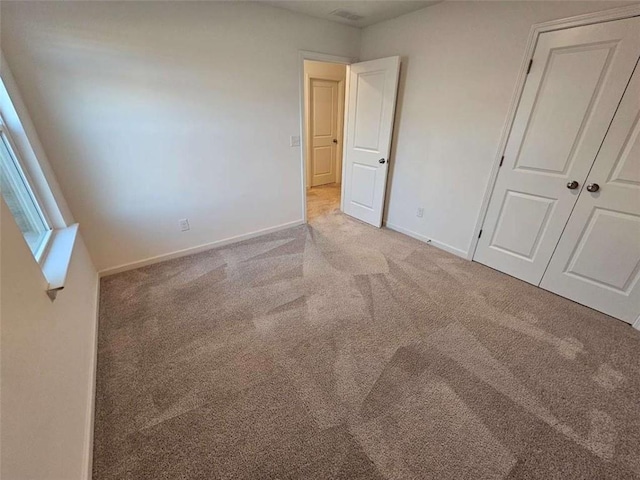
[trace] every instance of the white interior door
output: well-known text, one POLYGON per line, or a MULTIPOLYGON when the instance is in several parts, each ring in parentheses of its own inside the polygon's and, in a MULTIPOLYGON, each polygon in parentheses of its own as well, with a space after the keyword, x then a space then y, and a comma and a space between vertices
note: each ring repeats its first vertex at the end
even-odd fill
POLYGON ((400 63, 400 57, 390 57, 351 65, 349 77, 349 99, 346 132, 344 181, 344 209, 345 213, 377 227, 381 227, 385 195, 387 174, 395 109, 400 63))
POLYGON ((317 186, 336 182, 338 140, 339 85, 337 81, 312 78, 310 84, 310 117, 311 149, 311 186, 317 186))
POLYGON ((640 54, 640 17, 540 34, 532 61, 532 65, 520 102, 474 258, 475 260, 534 284, 539 284, 588 174, 640 54))
POLYGON ((542 287, 631 323, 640 316, 640 75, 640 67, 637 67, 616 114, 577 203, 541 283, 542 287))

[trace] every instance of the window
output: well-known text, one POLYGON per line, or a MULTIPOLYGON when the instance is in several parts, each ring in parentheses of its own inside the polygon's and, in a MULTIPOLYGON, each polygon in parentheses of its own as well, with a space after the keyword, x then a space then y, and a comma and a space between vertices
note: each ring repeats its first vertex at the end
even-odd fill
POLYGON ((35 258, 39 261, 46 249, 52 230, 43 212, 38 203, 31 187, 16 155, 4 124, 0 118, 0 190, 5 201, 16 221, 35 258))
POLYGON ((60 208, 58 200, 64 200, 58 191, 57 198, 51 188, 49 180, 55 181, 43 150, 20 95, 18 87, 4 59, 0 54, 1 71, 0 82, 0 193, 9 210, 12 214, 47 283, 46 293, 52 301, 56 298, 57 293, 64 288, 74 246, 78 231, 78 227, 68 211, 63 212, 60 208))

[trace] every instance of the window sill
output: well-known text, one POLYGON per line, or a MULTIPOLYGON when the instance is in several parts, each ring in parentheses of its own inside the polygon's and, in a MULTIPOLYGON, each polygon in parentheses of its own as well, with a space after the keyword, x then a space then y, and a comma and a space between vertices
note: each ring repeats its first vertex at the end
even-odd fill
POLYGON ((69 267, 74 244, 77 236, 78 228, 78 224, 74 224, 66 228, 55 230, 52 235, 49 248, 42 264, 42 270, 46 280, 48 282, 47 293, 51 300, 55 300, 57 293, 64 288, 69 267))

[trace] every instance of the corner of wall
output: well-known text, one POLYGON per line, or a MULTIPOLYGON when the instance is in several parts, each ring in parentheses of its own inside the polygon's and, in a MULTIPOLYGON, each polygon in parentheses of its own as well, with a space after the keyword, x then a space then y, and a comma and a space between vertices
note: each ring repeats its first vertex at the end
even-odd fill
POLYGON ((96 387, 97 373, 98 349, 99 310, 100 300, 100 274, 96 271, 95 278, 96 283, 95 304, 95 331, 93 337, 91 349, 93 353, 89 389, 89 400, 85 432, 85 445, 84 452, 85 458, 83 471, 85 472, 87 480, 92 480, 94 435, 95 415, 96 387))

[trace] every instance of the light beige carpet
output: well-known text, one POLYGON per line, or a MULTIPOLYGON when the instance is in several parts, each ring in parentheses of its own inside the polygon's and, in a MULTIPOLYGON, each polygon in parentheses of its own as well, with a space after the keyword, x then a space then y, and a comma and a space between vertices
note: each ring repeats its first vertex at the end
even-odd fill
POLYGON ((623 323, 478 264, 466 261, 389 230, 377 230, 335 212, 317 218, 313 223, 205 253, 103 278, 101 288, 94 464, 94 479, 603 479, 640 478, 640 333, 623 323))

